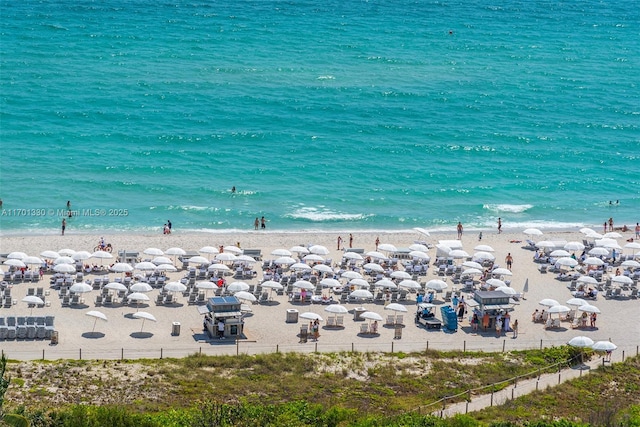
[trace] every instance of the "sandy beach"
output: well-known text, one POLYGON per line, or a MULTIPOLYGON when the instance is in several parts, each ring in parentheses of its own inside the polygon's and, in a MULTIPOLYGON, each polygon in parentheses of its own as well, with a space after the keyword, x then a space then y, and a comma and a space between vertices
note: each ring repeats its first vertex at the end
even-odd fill
MULTIPOLYGON (((490 245, 495 251, 496 263, 505 268, 507 253, 513 257, 511 287, 520 294, 528 279, 528 291, 519 301, 511 315, 512 320, 519 319, 519 333, 516 339, 509 333, 497 337, 494 331, 472 332, 467 314, 456 332, 425 329, 414 324, 415 293, 402 302, 407 307, 400 339, 395 338, 395 328, 381 324, 377 335, 359 335, 361 321, 354 321, 351 311, 361 305, 385 318, 388 313, 383 302, 345 305, 351 312, 345 316, 344 328, 328 328, 321 324, 319 341, 299 342, 300 325, 309 322, 301 319, 296 323, 286 323, 288 309, 317 313, 326 318, 325 304, 293 304, 286 295, 275 296, 272 304, 250 304, 251 312, 245 316, 244 336, 237 340, 210 339, 203 331, 198 305, 189 305, 186 298, 179 294, 176 304, 166 306, 154 304, 159 288, 149 292, 150 303, 138 306, 94 306, 96 291, 83 294, 85 305, 63 308, 57 291, 49 287, 50 273, 39 282, 12 284, 11 297, 18 302, 7 308, 0 308, 0 317, 17 316, 54 316, 59 339, 55 346, 47 340, 30 339, 0 341, 0 347, 11 359, 30 359, 85 358, 97 359, 179 357, 198 352, 213 354, 260 353, 278 351, 419 351, 427 348, 494 351, 534 348, 563 345, 575 336, 586 335, 595 341, 610 340, 628 354, 635 354, 640 344, 640 301, 632 298, 606 299, 602 292, 592 304, 601 310, 595 328, 572 328, 570 322, 562 322, 559 328, 545 329, 543 324, 531 322, 532 311, 545 308, 538 303, 545 298, 552 298, 563 304, 572 297, 566 283, 556 280, 554 273, 541 274, 533 260, 534 252, 523 248, 528 237, 520 232, 484 231, 481 243, 477 232, 464 234, 461 240, 464 250, 472 255, 477 244, 490 245), (31 309, 22 300, 33 287, 44 287, 48 305, 31 309), (85 315, 89 310, 99 310, 107 316, 108 322, 98 321, 93 334, 94 318, 85 315), (144 321, 131 316, 138 310, 151 313, 158 321, 144 321), (174 322, 179 322, 181 330, 179 336, 171 335, 174 322)), ((120 250, 140 253, 140 259, 153 258, 142 253, 149 246, 163 250, 177 246, 187 251, 197 251, 204 246, 239 245, 244 249, 260 249, 264 260, 275 259, 271 252, 278 248, 288 249, 296 245, 308 246, 312 244, 326 246, 330 252, 325 258, 332 259, 332 268, 345 252, 337 249, 338 233, 287 233, 258 231, 239 234, 183 234, 177 231, 169 235, 140 235, 124 234, 104 235, 105 240, 114 247, 114 256, 120 250)), ((18 251, 38 257, 44 251, 68 248, 93 252, 100 235, 76 234, 70 233, 64 236, 40 235, 0 237, 0 255, 18 251)), ((352 246, 366 251, 374 251, 376 239, 403 249, 420 240, 436 246, 439 240, 455 239, 455 233, 434 233, 428 238, 415 231, 385 233, 354 232, 352 246)), ((583 242, 584 236, 578 231, 544 231, 544 235, 533 239, 538 240, 583 242)), ((419 277, 422 283, 439 277, 433 265, 437 249, 433 248, 428 252, 432 260, 427 275, 419 277)), ((261 263, 255 263, 256 277, 245 282, 256 285, 263 279, 261 263)), ((169 281, 179 281, 187 272, 181 270, 167 274, 169 281)), ((622 247, 634 233, 626 232, 618 241, 622 247)), ((341 233, 343 244, 349 247, 349 234, 341 233)), ((436 304, 444 304, 443 293, 437 295, 436 304)), ((89 259, 89 263, 100 265, 99 259, 89 259)), ((455 286, 448 277, 449 291, 455 286)), ((84 280, 92 280, 94 275, 86 275, 84 280)), ((471 299, 473 295, 465 294, 465 299, 471 299)), ((622 254, 632 254, 626 248, 622 254)), ((120 273, 110 273, 114 279, 120 273)), ((439 308, 435 315, 441 319, 439 308)))

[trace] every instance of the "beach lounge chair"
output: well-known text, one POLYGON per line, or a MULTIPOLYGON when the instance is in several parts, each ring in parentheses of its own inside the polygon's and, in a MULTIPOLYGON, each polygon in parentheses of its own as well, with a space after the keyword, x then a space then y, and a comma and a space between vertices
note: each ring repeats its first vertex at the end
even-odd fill
POLYGON ((360 326, 360 334, 368 334, 369 332, 369 327, 368 323, 365 323, 360 326))
POLYGON ((336 321, 335 317, 331 316, 333 317, 328 317, 326 323, 326 327, 328 328, 332 328, 336 326, 336 321))
POLYGON ((27 336, 26 318, 21 316, 22 317, 17 317, 16 334, 17 338, 20 339, 25 339, 27 336))
POLYGON ((191 305, 196 304, 197 302, 197 298, 198 294, 196 293, 190 293, 188 297, 188 304, 191 305))
POLYGON ((164 305, 170 305, 174 303, 173 294, 169 294, 165 296, 164 301, 164 305))
POLYGON ((403 315, 398 315, 394 316, 396 317, 395 321, 395 325, 403 325, 403 315))
POLYGON ((99 295, 96 295, 95 302, 95 306, 101 306, 103 302, 103 297, 100 293, 99 295))
POLYGON ((300 335, 299 333, 300 341, 298 342, 305 343, 306 343, 308 338, 308 325, 304 324, 306 325, 302 325, 300 329, 300 335))
POLYGON ((344 317, 343 315, 340 315, 336 316, 336 327, 344 327, 344 317))
POLYGON ((54 320, 55 320, 54 316, 47 316, 46 315, 45 320, 46 339, 50 339, 53 334, 54 328, 54 320))
POLYGON ((395 315, 389 315, 387 316, 386 325, 394 325, 395 323, 395 315))
POLYGON ((3 340, 7 338, 8 334, 8 328, 6 324, 6 321, 4 317, 0 317, 0 340, 3 340))
POLYGON ((13 316, 11 316, 6 318, 7 330, 7 339, 16 339, 17 335, 16 318, 13 316))
POLYGON ((65 295, 62 300, 61 306, 64 307, 69 307, 70 303, 70 297, 67 295, 65 295))
POLYGON ((32 316, 28 316, 26 320, 26 324, 27 338, 30 339, 35 339, 36 337, 36 326, 35 322, 36 318, 32 316))

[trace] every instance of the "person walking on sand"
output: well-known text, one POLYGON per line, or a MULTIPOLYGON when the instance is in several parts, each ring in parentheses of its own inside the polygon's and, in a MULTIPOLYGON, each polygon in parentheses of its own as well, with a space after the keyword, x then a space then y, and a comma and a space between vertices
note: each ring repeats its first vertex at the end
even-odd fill
POLYGON ((502 223, 501 218, 498 218, 498 234, 501 234, 502 223))
POLYGON ((378 248, 378 247, 380 243, 379 237, 376 237, 375 244, 375 249, 377 252, 378 248))
POLYGON ((640 223, 636 223, 635 230, 635 235, 636 239, 640 239, 640 223))
POLYGON ((349 248, 352 248, 353 246, 353 236, 350 232, 349 237, 349 248))
POLYGON ((258 217, 256 217, 254 223, 254 229, 257 230, 259 229, 260 222, 258 217))
POLYGON ((611 216, 608 221, 609 225, 609 231, 611 232, 615 231, 614 230, 613 220, 611 216))
POLYGON ((513 331, 513 337, 514 339, 517 338, 518 334, 518 320, 516 319, 512 325, 511 327, 513 331))
POLYGON ((62 233, 60 233, 64 236, 65 231, 66 227, 66 219, 63 218, 62 220, 61 229, 62 233))
POLYGON ((513 261, 513 258, 509 252, 505 259, 505 263, 506 263, 508 269, 511 270, 513 261))
POLYGON ((457 227, 457 232, 458 240, 461 240, 463 232, 463 227, 461 223, 462 222, 458 222, 457 227))
POLYGON ((340 236, 338 236, 337 241, 337 250, 340 250, 340 247, 342 243, 342 237, 340 236))

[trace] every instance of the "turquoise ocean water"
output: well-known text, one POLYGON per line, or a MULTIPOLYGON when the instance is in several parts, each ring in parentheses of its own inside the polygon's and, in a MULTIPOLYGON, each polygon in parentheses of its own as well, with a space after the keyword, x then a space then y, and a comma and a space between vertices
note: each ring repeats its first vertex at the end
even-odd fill
POLYGON ((419 1, 397 0, 355 1, 255 1, 219 2, 116 0, 92 1, 0 1, 0 97, 0 196, 2 200, 1 233, 58 232, 67 199, 75 212, 68 225, 68 232, 158 231, 168 218, 178 230, 252 230, 255 216, 266 216, 270 230, 401 230, 416 227, 451 230, 459 220, 468 228, 494 227, 499 216, 508 230, 529 226, 566 227, 602 223, 611 216, 618 225, 640 222, 640 10, 634 2, 570 1, 419 1))

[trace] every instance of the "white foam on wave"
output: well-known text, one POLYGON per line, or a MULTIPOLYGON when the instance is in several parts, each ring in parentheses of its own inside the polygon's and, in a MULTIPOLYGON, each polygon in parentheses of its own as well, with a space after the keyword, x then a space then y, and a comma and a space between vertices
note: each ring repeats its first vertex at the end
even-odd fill
POLYGON ((317 80, 335 80, 335 77, 332 75, 324 75, 317 77, 317 80))
POLYGON ((483 209, 489 210, 495 212, 521 213, 526 211, 534 207, 533 205, 529 204, 523 204, 519 205, 511 204, 484 204, 483 209))
POLYGON ((182 205, 172 205, 167 207, 167 210, 171 210, 192 211, 208 211, 215 212, 219 210, 219 208, 206 206, 183 205, 182 205))
POLYGON ((315 222, 346 221, 356 221, 365 219, 374 215, 369 215, 363 214, 354 214, 335 212, 329 209, 324 208, 302 207, 289 214, 285 214, 285 218, 300 219, 315 222))

